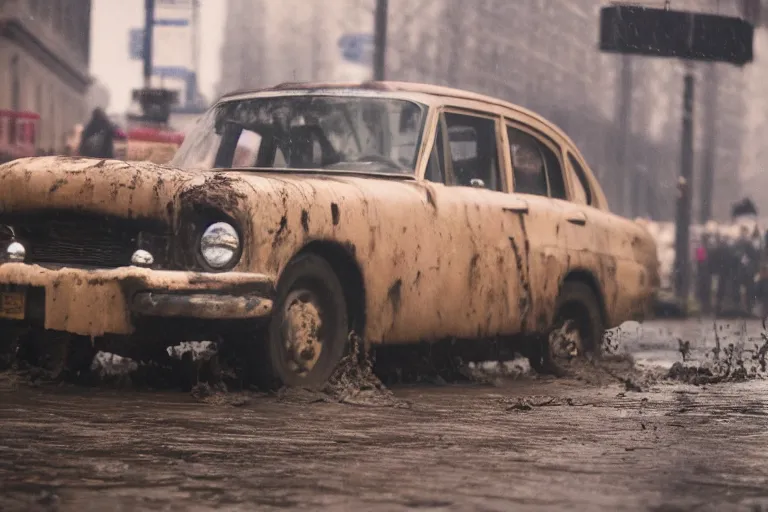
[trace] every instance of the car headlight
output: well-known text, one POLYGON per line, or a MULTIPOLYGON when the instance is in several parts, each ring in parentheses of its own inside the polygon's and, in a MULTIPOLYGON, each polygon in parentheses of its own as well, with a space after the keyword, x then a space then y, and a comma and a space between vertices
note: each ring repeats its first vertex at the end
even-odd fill
POLYGON ((227 223, 223 222, 218 222, 209 226, 204 232, 200 240, 200 253, 206 264, 215 269, 221 269, 231 264, 237 256, 240 249, 240 240, 237 232, 234 227, 227 223))

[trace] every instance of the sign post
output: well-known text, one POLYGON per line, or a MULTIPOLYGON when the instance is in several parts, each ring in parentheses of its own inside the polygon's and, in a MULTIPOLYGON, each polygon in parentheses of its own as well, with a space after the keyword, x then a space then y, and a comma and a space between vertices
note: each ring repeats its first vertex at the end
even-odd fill
POLYGON ((152 65, 153 47, 152 49, 153 36, 154 14, 154 0, 145 0, 145 23, 144 32, 143 55, 144 88, 148 90, 151 86, 152 65))
POLYGON ((385 80, 386 62, 387 33, 388 9, 388 0, 377 0, 375 14, 374 26, 375 28, 375 42, 373 70, 373 76, 374 80, 381 81, 385 80))
POLYGON ((690 285, 690 228, 692 209, 694 139, 693 130, 694 78, 690 61, 722 62, 743 66, 753 60, 754 25, 743 19, 716 15, 670 10, 668 0, 664 9, 652 8, 636 5, 613 5, 602 8, 600 18, 600 49, 605 52, 680 59, 689 62, 684 78, 680 169, 677 200, 674 281, 677 295, 686 311, 690 285))

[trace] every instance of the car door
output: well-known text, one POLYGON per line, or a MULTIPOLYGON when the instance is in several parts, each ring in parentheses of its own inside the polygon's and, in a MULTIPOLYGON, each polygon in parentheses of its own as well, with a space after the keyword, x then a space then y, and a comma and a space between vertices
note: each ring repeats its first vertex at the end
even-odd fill
POLYGON ((566 195, 557 145, 534 129, 521 121, 508 119, 505 123, 505 139, 514 182, 513 196, 524 198, 528 206, 527 212, 520 215, 528 261, 528 278, 533 300, 531 316, 535 324, 527 326, 530 331, 545 332, 551 324, 560 284, 568 268, 568 259, 565 220, 571 214, 565 210, 559 199, 566 195))
POLYGON ((436 209, 439 213, 436 225, 452 240, 450 257, 443 258, 455 267, 444 272, 445 279, 439 285, 446 304, 440 304, 443 334, 469 338, 518 333, 524 325, 532 300, 527 274, 528 256, 524 242, 524 223, 521 216, 527 211, 527 203, 521 198, 508 194, 508 184, 501 133, 501 116, 448 108, 441 112, 433 150, 424 178, 439 185, 434 186, 436 209), (445 305, 455 303, 455 309, 446 310, 445 305))
POLYGON ((646 268, 638 262, 633 253, 633 234, 641 228, 633 222, 593 206, 595 199, 593 190, 581 159, 572 151, 565 150, 566 172, 571 192, 567 207, 571 221, 569 225, 568 248, 572 264, 588 270, 597 278, 602 289, 609 325, 631 319, 642 302, 643 296, 650 281, 650 276, 646 276, 646 268))

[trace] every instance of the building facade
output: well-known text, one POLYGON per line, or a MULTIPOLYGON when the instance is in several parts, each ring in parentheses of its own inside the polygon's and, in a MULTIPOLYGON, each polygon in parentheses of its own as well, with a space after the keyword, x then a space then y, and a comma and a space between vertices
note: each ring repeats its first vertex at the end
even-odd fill
MULTIPOLYGON (((598 50, 599 9, 609 2, 601 0, 389 0, 387 78, 448 85, 494 95, 535 110, 561 126, 580 147, 605 188, 612 209, 627 216, 646 215, 661 221, 674 218, 681 150, 682 100, 685 65, 677 60, 604 54, 598 50)), ((373 33, 374 0, 303 1, 299 0, 229 0, 230 14, 221 61, 229 63, 221 79, 220 92, 297 80, 351 78, 349 64, 341 60, 338 39, 344 33, 373 33)), ((740 68, 724 64, 695 63, 690 67, 696 78, 694 113, 694 220, 702 214, 724 220, 729 214, 730 206, 742 193, 740 176, 752 175, 764 160, 759 155, 766 150, 756 127, 766 124, 766 108, 753 108, 768 100, 760 65, 765 36, 760 30, 756 40, 756 63, 740 68), (712 199, 702 206, 701 198, 711 194, 712 199)), ((759 15, 760 0, 672 0, 671 8, 747 17, 759 15)), ((359 78, 371 77, 367 69, 359 78)))
POLYGON ((23 110, 37 112, 41 117, 37 140, 38 149, 60 151, 64 149, 67 131, 76 123, 82 122, 88 118, 86 97, 90 82, 88 70, 90 43, 91 0, 0 0, 0 84, 0 109, 23 110))

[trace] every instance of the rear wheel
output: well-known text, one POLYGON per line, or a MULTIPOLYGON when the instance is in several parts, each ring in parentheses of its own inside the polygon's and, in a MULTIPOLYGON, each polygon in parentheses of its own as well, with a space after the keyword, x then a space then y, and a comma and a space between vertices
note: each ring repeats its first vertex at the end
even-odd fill
POLYGON ((571 281, 563 284, 556 306, 555 320, 552 330, 545 336, 541 336, 531 351, 531 364, 536 371, 558 375, 565 375, 568 364, 575 360, 594 360, 600 356, 604 325, 599 299, 588 284, 576 281, 571 281))
POLYGON ((343 288, 331 266, 324 258, 311 253, 298 256, 287 265, 278 283, 275 303, 267 339, 271 376, 281 385, 315 388, 323 386, 330 378, 347 349, 349 329, 346 303, 343 288))

